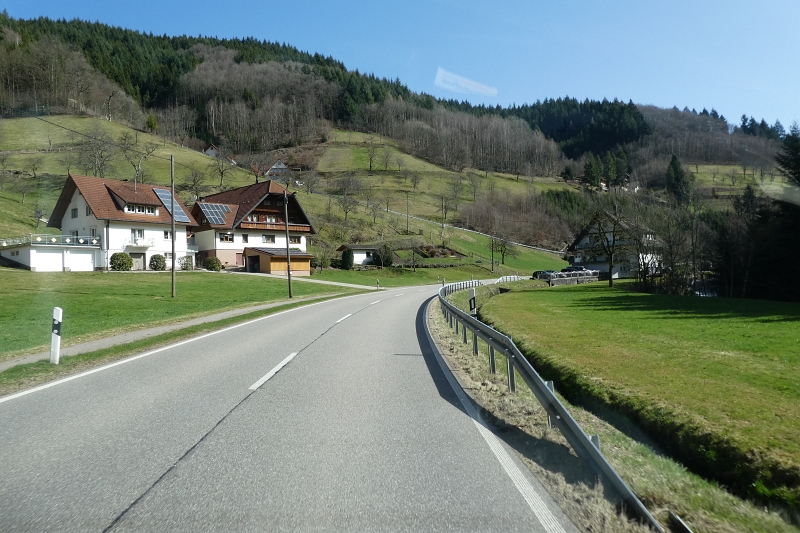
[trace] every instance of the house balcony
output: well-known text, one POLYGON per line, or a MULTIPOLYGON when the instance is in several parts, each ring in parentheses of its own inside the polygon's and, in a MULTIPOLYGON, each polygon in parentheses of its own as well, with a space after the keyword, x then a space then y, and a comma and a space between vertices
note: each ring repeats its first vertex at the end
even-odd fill
POLYGON ((126 239, 123 243, 123 247, 147 249, 148 248, 154 246, 154 239, 136 238, 138 239, 126 239))
POLYGON ((100 237, 96 236, 52 235, 54 234, 30 234, 25 236, 6 238, 0 238, 0 248, 9 248, 29 245, 42 246, 72 246, 101 247, 102 241, 100 237))
MULTIPOLYGON (((282 222, 278 223, 256 222, 246 221, 239 224, 240 229, 249 229, 271 231, 285 231, 286 227, 285 223, 282 222)), ((289 223, 289 231, 294 232, 302 232, 311 233, 311 226, 306 224, 295 224, 289 223)))

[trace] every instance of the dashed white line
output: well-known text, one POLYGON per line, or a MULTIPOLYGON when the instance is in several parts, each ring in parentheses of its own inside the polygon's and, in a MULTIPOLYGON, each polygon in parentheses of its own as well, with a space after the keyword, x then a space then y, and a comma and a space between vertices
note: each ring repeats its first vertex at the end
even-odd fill
POLYGON ((292 353, 288 356, 269 372, 250 387, 249 386, 249 390, 255 390, 257 389, 270 379, 287 364, 298 354, 296 353, 292 353))
POLYGON ((379 300, 374 302, 373 302, 368 305, 373 305, 378 303, 381 301, 379 300))
POLYGON ((351 314, 348 314, 336 321, 337 324, 343 321, 349 317, 352 316, 352 312, 351 314))

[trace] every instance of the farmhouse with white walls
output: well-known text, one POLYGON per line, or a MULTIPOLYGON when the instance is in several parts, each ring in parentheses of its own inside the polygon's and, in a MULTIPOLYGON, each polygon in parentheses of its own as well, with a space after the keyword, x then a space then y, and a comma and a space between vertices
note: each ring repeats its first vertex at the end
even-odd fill
POLYGON ((198 252, 198 263, 209 257, 217 257, 225 267, 245 266, 245 248, 252 247, 286 250, 286 221, 284 217, 284 197, 288 202, 289 248, 305 252, 309 235, 317 233, 300 205, 295 195, 276 182, 269 180, 207 196, 194 204, 191 213, 198 225, 192 228, 198 252))
MULTIPOLYGON (((60 228, 61 235, 40 235, 0 240, 0 256, 33 271, 85 271, 109 269, 111 254, 125 251, 132 256, 134 270, 146 270, 151 257, 157 253, 170 259, 172 253, 170 203, 170 192, 167 187, 138 184, 104 178, 69 175, 48 223, 49 227, 60 228)), ((193 254, 188 251, 186 227, 197 224, 177 197, 175 201, 176 220, 175 241, 176 259, 193 254)))

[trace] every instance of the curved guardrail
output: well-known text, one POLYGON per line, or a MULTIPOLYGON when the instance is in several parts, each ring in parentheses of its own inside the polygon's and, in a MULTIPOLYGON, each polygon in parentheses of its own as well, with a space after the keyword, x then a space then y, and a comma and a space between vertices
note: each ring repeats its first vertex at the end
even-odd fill
POLYGON ((547 413, 551 423, 559 429, 578 456, 586 460, 598 475, 618 492, 625 506, 644 522, 659 533, 664 533, 664 530, 606 459, 600 451, 599 439, 595 436, 589 437, 555 395, 551 382, 545 382, 510 338, 466 313, 447 301, 446 297, 456 291, 483 285, 479 280, 445 285, 438 291, 442 311, 450 326, 459 335, 459 324, 462 334, 462 342, 467 343, 467 330, 471 331, 473 336, 473 353, 477 354, 477 338, 484 340, 489 346, 490 369, 493 373, 495 369, 495 353, 498 352, 506 358, 508 367, 508 384, 511 391, 516 389, 514 369, 518 372, 547 413))

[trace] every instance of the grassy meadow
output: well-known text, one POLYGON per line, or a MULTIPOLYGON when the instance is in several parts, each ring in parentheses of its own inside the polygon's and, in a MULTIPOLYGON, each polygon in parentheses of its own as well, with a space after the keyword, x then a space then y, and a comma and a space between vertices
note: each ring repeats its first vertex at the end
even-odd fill
MULTIPOLYGON (((0 359, 7 359, 13 355, 45 348, 50 343, 50 322, 53 307, 61 307, 64 313, 63 342, 67 345, 143 327, 169 323, 226 310, 287 299, 286 282, 278 279, 222 273, 178 272, 176 284, 177 299, 171 298, 171 276, 169 272, 106 272, 36 273, 23 270, 0 268, 0 336, 0 359)), ((298 282, 292 285, 295 297, 357 292, 344 287, 298 282)))
MULTIPOLYGON (((482 340, 478 342, 479 356, 473 356, 471 341, 464 345, 443 319, 438 306, 433 304, 428 318, 432 334, 463 385, 499 428, 498 436, 517 452, 579 529, 589 531, 651 531, 645 527, 618 523, 625 520, 598 491, 594 472, 569 452, 569 445, 561 434, 548 428, 544 411, 518 375, 516 393, 507 392, 505 361, 498 359, 496 375, 489 372, 487 346, 482 340)), ((763 505, 738 498, 713 481, 705 479, 687 470, 682 464, 664 455, 657 442, 627 428, 625 432, 605 421, 609 411, 601 411, 599 416, 561 396, 562 401, 587 434, 599 436, 603 454, 661 524, 669 524, 668 512, 672 511, 682 518, 695 533, 774 532, 792 533, 799 530, 782 518, 780 512, 766 512, 763 505)), ((505 283, 502 287, 514 291, 500 297, 520 291, 544 289, 546 283, 539 281, 505 283)), ((484 304, 499 293, 498 286, 478 288, 478 303, 484 304)), ((468 291, 459 291, 449 297, 460 308, 467 308, 468 291)), ((559 348, 567 352, 575 344, 565 344, 559 348)), ((535 333, 538 325, 528 324, 527 329, 535 333)), ((559 383, 556 393, 565 392, 559 383)))
POLYGON ((696 472, 719 481, 739 493, 781 501, 797 509, 800 490, 800 340, 800 304, 776 302, 640 294, 627 290, 624 282, 612 289, 601 283, 545 289, 525 287, 485 300, 480 308, 480 317, 512 336, 544 376, 555 381, 567 398, 592 405, 606 405, 637 421, 656 442, 696 472))

